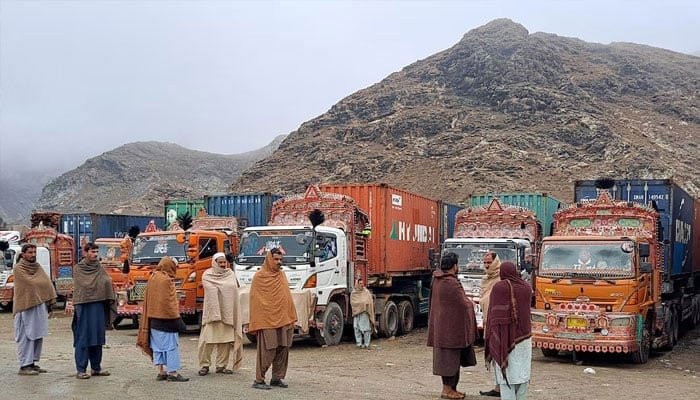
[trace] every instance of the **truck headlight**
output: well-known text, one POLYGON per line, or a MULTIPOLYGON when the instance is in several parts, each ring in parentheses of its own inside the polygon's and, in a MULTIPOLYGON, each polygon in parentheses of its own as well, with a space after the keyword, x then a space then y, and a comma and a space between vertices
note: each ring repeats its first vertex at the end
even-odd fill
POLYGON ((546 319, 544 315, 536 314, 532 313, 534 314, 531 314, 531 322, 538 323, 545 323, 546 319))
POLYGON ((607 336, 609 333, 607 329, 606 328, 602 328, 600 332, 602 336, 607 336))

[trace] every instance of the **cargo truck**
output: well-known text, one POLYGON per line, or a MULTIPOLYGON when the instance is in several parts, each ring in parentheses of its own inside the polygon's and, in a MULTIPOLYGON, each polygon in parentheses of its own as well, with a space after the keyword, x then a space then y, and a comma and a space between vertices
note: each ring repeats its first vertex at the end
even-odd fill
POLYGON ((335 345, 340 342, 345 326, 352 322, 349 298, 356 278, 362 277, 375 296, 375 308, 379 334, 386 337, 409 332, 413 329, 416 316, 427 315, 433 262, 439 248, 440 202, 383 184, 355 184, 310 186, 303 195, 286 197, 274 203, 270 226, 246 228, 242 233, 240 253, 235 262, 236 275, 242 285, 249 285, 264 261, 266 252, 272 248, 280 248, 284 255, 282 268, 292 290, 310 289, 314 292, 316 303, 310 323, 312 335, 320 345, 335 345), (309 213, 317 209, 325 214, 325 222, 314 228, 308 219, 309 213))
POLYGON ((233 194, 211 195, 204 196, 204 206, 207 214, 211 216, 219 216, 234 217, 238 220, 239 227, 244 228, 250 226, 266 226, 271 216, 272 204, 282 196, 269 193, 254 193, 252 194, 233 194))
POLYGON ((650 349, 672 349, 677 342, 681 323, 696 324, 700 322, 700 257, 697 238, 698 218, 698 203, 671 180, 604 180, 596 181, 576 181, 575 204, 554 214, 554 235, 544 239, 541 251, 541 263, 537 278, 536 304, 532 312, 533 346, 542 349, 544 356, 554 356, 560 351, 610 353, 630 356, 634 363, 647 363, 650 349))
POLYGON ((130 318, 137 324, 142 311, 145 289, 153 270, 163 256, 173 257, 178 263, 175 282, 179 301, 180 312, 190 329, 198 329, 201 322, 204 295, 202 283, 202 273, 211 266, 211 257, 218 252, 222 252, 233 257, 237 252, 239 243, 239 232, 235 217, 209 217, 201 210, 199 215, 193 219, 193 226, 187 230, 165 231, 147 231, 138 235, 133 246, 131 265, 128 274, 128 286, 123 290, 117 291, 118 317, 123 318, 130 318))

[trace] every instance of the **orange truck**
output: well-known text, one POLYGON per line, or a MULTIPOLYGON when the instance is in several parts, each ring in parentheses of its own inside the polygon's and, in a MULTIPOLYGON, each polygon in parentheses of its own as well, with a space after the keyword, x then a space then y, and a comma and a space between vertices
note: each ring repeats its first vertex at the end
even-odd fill
POLYGON ((141 314, 146 285, 154 269, 162 257, 167 256, 174 258, 178 263, 177 273, 175 282, 180 303, 180 312, 187 325, 200 327, 204 294, 202 282, 202 273, 211 266, 212 256, 218 252, 236 255, 239 243, 239 235, 237 221, 235 217, 212 217, 202 213, 193 220, 193 226, 185 231, 181 230, 146 232, 139 234, 134 243, 130 268, 128 275, 128 282, 125 288, 117 291, 118 315, 122 318, 131 318, 136 324, 141 314))
MULTIPOLYGON (((692 265, 691 228, 693 224, 693 199, 673 185, 659 184, 657 198, 649 188, 653 182, 638 182, 627 185, 627 199, 616 200, 616 186, 613 180, 600 180, 597 184, 597 194, 591 185, 587 199, 578 198, 577 203, 556 213, 554 217, 554 235, 543 240, 537 277, 536 304, 531 313, 533 346, 540 349, 546 357, 557 355, 559 351, 588 352, 628 355, 634 363, 647 363, 650 349, 671 349, 677 341, 680 322, 700 323, 700 295, 697 290, 700 271, 692 265), (635 187, 649 200, 645 203, 636 201, 635 187), (677 275, 672 268, 674 259, 687 265, 679 265, 677 275)), ((624 196, 626 184, 617 193, 624 196)), ((577 182, 577 196, 580 191, 577 182)))
POLYGON ((99 247, 99 256, 101 265, 106 269, 112 279, 115 292, 125 289, 128 283, 128 273, 124 273, 124 263, 130 259, 131 240, 128 236, 124 238, 99 238, 95 240, 95 244, 99 247))
MULTIPOLYGON (((55 287, 58 296, 58 300, 64 302, 72 296, 73 286, 72 270, 75 263, 75 252, 73 239, 69 236, 57 232, 57 230, 45 224, 53 225, 54 215, 61 215, 53 213, 36 213, 32 215, 32 221, 36 223, 30 230, 26 232, 20 242, 34 244, 38 247, 44 247, 48 249, 50 266, 49 271, 49 275, 55 287)), ((8 304, 12 302, 14 277, 10 274, 6 280, 4 286, 0 292, 0 304, 8 304)))

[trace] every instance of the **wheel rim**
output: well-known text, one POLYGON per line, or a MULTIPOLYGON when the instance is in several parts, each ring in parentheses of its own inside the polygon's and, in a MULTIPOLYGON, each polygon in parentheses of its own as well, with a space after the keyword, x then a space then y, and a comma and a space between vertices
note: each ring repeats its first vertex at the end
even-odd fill
POLYGON ((327 332, 331 335, 329 336, 335 337, 339 335, 340 331, 340 327, 341 325, 339 317, 334 313, 329 316, 328 326, 327 324, 328 328, 327 332))

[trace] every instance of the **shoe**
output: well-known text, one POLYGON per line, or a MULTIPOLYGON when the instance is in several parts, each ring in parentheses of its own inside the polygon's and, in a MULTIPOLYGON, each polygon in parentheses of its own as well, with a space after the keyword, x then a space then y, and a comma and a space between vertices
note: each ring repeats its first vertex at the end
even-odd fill
POLYGON ((273 386, 283 388, 288 388, 288 384, 284 383, 281 379, 274 379, 270 381, 270 386, 273 386))
POLYGON ((216 369, 216 373, 225 374, 232 374, 235 373, 231 370, 224 367, 217 367, 216 369))
POLYGON ((271 388, 271 386, 267 384, 263 381, 264 382, 260 382, 254 381, 253 385, 252 383, 252 388, 260 389, 265 390, 270 390, 271 388))
POLYGON ((166 381, 167 379, 167 374, 162 374, 158 373, 156 379, 158 381, 166 381))
POLYGON ((91 371, 91 376, 109 376, 112 374, 108 371, 106 370, 94 371, 95 370, 91 371))
POLYGON ((32 368, 34 367, 25 367, 19 369, 18 375, 30 376, 31 375, 37 375, 40 373, 32 368))
POLYGON ((183 376, 178 373, 179 374, 173 375, 168 374, 167 377, 167 381, 172 382, 186 382, 190 379, 183 376))
POLYGON ((38 373, 45 373, 49 372, 47 370, 42 368, 37 365, 33 365, 32 368, 32 369, 38 373))
POLYGON ((485 392, 483 391, 479 391, 479 393, 481 396, 500 397, 500 392, 493 389, 490 390, 485 392))
POLYGON ((198 371, 198 375, 201 376, 205 376, 209 374, 209 368, 208 366, 204 366, 198 371))
POLYGON ((90 377, 90 375, 85 372, 80 372, 76 373, 76 378, 82 380, 91 378, 90 377))

